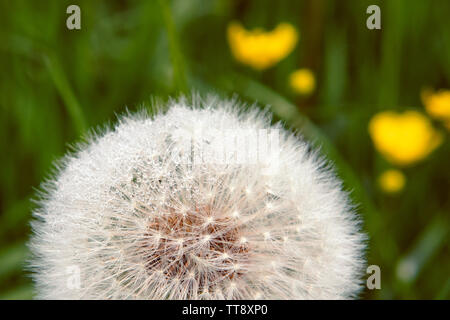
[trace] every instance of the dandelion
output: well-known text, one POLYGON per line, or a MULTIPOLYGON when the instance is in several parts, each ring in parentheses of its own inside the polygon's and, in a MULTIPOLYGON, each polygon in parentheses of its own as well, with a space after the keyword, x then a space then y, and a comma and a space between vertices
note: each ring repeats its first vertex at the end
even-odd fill
POLYGON ((425 158, 442 143, 442 134, 434 128, 430 120, 421 113, 414 111, 407 111, 403 113, 398 113, 390 111, 387 111, 376 114, 370 121, 369 126, 369 132, 376 148, 385 158, 394 164, 403 166, 412 164, 425 158))
POLYGON ((243 28, 241 24, 237 22, 231 22, 228 27, 227 34, 229 43, 232 53, 237 60, 242 63, 250 66, 258 70, 266 69, 276 64, 292 52, 298 40, 298 34, 296 30, 291 24, 285 23, 280 23, 274 30, 265 32, 263 29, 258 28, 250 31, 243 28))
MULTIPOLYGON (((39 207, 34 211, 33 234, 30 245, 33 256, 31 266, 39 298, 62 299, 342 299, 355 297, 361 288, 364 240, 348 197, 337 178, 311 148, 297 136, 283 130, 280 124, 272 125, 269 114, 251 108, 247 111, 237 101, 223 101, 213 97, 203 100, 198 98, 173 100, 167 103, 168 111, 151 116, 145 112, 124 116, 114 128, 92 137, 59 164, 56 176, 45 184, 39 207), (271 163, 193 162, 191 155, 209 148, 220 151, 225 142, 216 134, 217 130, 226 131, 280 129, 279 148, 267 148, 267 159, 279 159, 271 163), (75 266, 79 271, 79 287, 68 286, 67 268, 75 266), (195 133, 201 127, 201 135, 195 133)), ((244 148, 235 150, 238 154, 246 152, 244 148)))
POLYGON ((378 180, 379 185, 382 190, 387 193, 396 193, 400 191, 404 188, 406 179, 404 174, 399 170, 395 169, 391 169, 384 171, 380 176, 378 180))
POLYGON ((439 120, 445 121, 446 123, 450 123, 450 90, 442 90, 437 92, 433 92, 426 89, 422 91, 421 96, 427 112, 430 116, 439 120))
POLYGON ((316 83, 314 74, 311 70, 307 69, 300 69, 295 71, 290 75, 289 80, 290 85, 293 90, 297 93, 304 95, 309 95, 314 91, 316 83))

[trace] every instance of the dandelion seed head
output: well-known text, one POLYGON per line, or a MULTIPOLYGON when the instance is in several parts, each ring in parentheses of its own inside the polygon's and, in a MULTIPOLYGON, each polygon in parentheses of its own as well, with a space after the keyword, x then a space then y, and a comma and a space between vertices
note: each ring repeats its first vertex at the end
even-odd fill
MULTIPOLYGON (((255 109, 245 111, 240 102, 207 98, 182 99, 169 101, 167 111, 151 116, 144 112, 124 116, 114 128, 92 136, 73 153, 68 155, 59 163, 55 177, 46 182, 40 204, 34 212, 33 235, 29 245, 34 257, 30 263, 39 298, 53 299, 344 299, 356 297, 362 285, 364 237, 359 230, 359 223, 346 194, 330 169, 323 165, 324 161, 298 136, 284 130, 280 124, 272 125, 269 115, 255 109), (268 150, 267 159, 277 159, 276 173, 267 175, 266 164, 254 163, 228 163, 212 156, 210 162, 194 162, 192 156, 204 150, 221 150, 225 143, 216 132, 236 131, 241 130, 277 129, 280 133, 279 150, 268 150), (65 272, 70 265, 79 268, 80 285, 77 289, 67 285, 71 275, 65 272), (203 133, 197 136, 198 127, 203 133)), ((236 153, 247 151, 239 148, 236 153)))

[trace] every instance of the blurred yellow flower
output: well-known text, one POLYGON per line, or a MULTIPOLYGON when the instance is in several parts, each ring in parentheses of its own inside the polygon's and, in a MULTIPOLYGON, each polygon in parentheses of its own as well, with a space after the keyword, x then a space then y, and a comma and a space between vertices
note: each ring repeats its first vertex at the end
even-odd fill
POLYGON ((380 187, 384 192, 389 193, 395 193, 400 191, 404 188, 406 180, 405 176, 400 170, 392 169, 391 169, 384 172, 379 176, 378 181, 380 187))
POLYGON ((307 95, 313 92, 315 88, 316 83, 314 74, 311 70, 303 68, 305 69, 300 69, 295 71, 290 74, 289 81, 290 85, 294 90, 296 92, 303 95, 307 95))
POLYGON ((370 121, 369 126, 369 132, 376 148, 386 159, 395 164, 400 165, 408 165, 425 158, 436 148, 442 143, 442 134, 435 129, 429 119, 421 113, 414 111, 407 111, 403 113, 398 113, 389 111, 376 114, 370 121))
POLYGON ((287 23, 281 23, 272 31, 265 31, 259 28, 252 30, 246 30, 239 22, 231 22, 228 27, 227 33, 230 46, 232 53, 237 60, 258 70, 262 70, 271 67, 287 56, 294 48, 298 40, 298 33, 292 25, 287 23))
POLYGON ((442 90, 437 92, 433 92, 428 89, 424 89, 421 94, 423 103, 424 103, 426 110, 430 116, 437 119, 442 120, 447 122, 450 121, 450 90, 442 90))

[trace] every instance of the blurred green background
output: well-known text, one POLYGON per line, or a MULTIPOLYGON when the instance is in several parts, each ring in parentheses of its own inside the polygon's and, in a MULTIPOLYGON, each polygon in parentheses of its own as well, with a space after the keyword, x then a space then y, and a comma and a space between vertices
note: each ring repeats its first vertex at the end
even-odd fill
POLYGON ((309 139, 322 146, 322 150, 337 166, 337 170, 357 203, 368 236, 368 263, 381 267, 381 290, 364 290, 362 299, 450 299, 449 213, 450 209, 450 134, 442 127, 444 140, 441 146, 423 161, 402 170, 407 180, 403 190, 396 194, 383 193, 376 182, 382 170, 392 167, 375 149, 368 133, 368 123, 373 115, 384 110, 424 110, 420 95, 422 87, 450 88, 450 2, 446 0, 384 1, 346 0, 283 1, 263 0, 244 1, 208 0, 140 1, 16 1, 0 0, 0 141, 2 153, 0 160, 0 299, 27 299, 33 297, 32 282, 23 268, 27 253, 26 242, 30 234, 29 223, 33 206, 31 201, 41 181, 51 173, 52 161, 60 157, 89 129, 108 121, 115 122, 115 114, 134 109, 156 97, 163 97, 193 90, 202 93, 213 91, 225 96, 237 93, 242 99, 262 105, 270 104, 276 120, 283 120, 288 127, 302 131, 309 139), (231 53, 227 37, 227 27, 234 19, 248 29, 259 27, 271 30, 281 22, 290 22, 301 35, 294 51, 271 68, 259 72, 236 61, 231 53), (309 68, 316 76, 316 90, 307 96, 297 95, 288 84, 289 73, 300 68, 309 68), (368 30, 366 8, 372 4, 380 5, 382 30, 368 30), (81 30, 68 30, 66 9, 72 3, 81 7, 81 30))

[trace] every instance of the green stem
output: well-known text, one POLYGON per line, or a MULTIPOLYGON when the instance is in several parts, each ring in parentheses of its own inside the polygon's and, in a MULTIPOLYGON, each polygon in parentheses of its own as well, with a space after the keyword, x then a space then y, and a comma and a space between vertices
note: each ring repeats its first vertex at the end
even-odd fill
POLYGON ((166 0, 159 0, 163 16, 165 26, 168 34, 169 44, 170 53, 174 76, 174 86, 178 91, 186 93, 188 89, 183 55, 181 51, 179 43, 179 39, 173 18, 171 9, 169 5, 166 0))
POLYGON ((83 112, 77 100, 67 79, 57 58, 53 54, 49 54, 44 56, 44 60, 49 72, 52 79, 57 89, 72 120, 78 135, 82 135, 86 131, 87 127, 87 123, 83 114, 83 112))
POLYGON ((411 249, 409 253, 399 260, 397 267, 397 277, 400 281, 409 286, 414 283, 428 262, 429 263, 438 251, 446 244, 446 240, 448 240, 448 224, 445 219, 441 217, 441 213, 434 215, 434 218, 422 232, 411 249))

